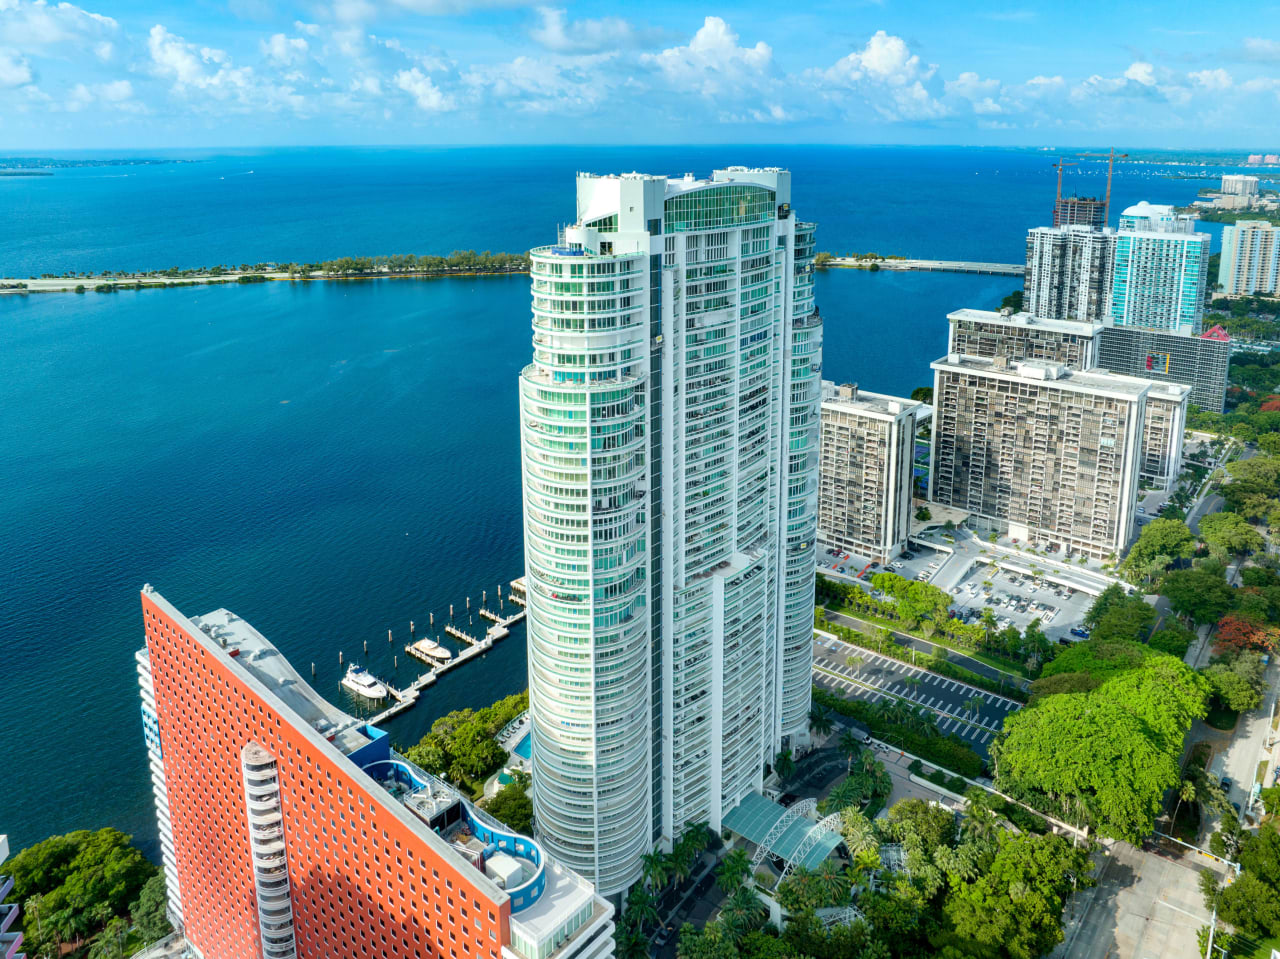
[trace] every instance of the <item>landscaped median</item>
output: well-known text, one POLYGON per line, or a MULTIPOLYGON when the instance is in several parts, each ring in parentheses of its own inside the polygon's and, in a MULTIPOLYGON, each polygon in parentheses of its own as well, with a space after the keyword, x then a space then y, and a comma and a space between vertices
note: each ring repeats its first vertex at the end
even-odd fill
POLYGON ((981 757, 955 737, 942 735, 934 725, 932 736, 905 727, 889 718, 876 706, 862 701, 846 699, 815 685, 813 689, 814 702, 832 711, 855 720, 865 725, 876 739, 891 743, 931 763, 951 770, 956 773, 972 778, 981 774, 984 765, 981 757))
POLYGON ((920 653, 913 654, 891 639, 882 640, 857 630, 829 622, 825 617, 825 611, 820 608, 815 611, 815 627, 826 631, 847 643, 970 685, 1025 704, 1029 698, 1027 691, 1013 684, 996 682, 938 656, 920 653))

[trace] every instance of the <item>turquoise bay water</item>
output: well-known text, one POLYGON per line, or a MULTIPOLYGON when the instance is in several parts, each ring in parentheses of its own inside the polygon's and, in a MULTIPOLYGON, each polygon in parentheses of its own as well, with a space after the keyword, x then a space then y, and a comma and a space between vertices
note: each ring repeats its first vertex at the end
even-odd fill
MULTIPOLYGON (((0 793, 0 817, 16 846, 71 828, 112 824, 146 838, 154 836, 131 653, 142 644, 137 590, 148 581, 190 615, 224 605, 248 619, 281 647, 305 676, 315 662, 317 689, 352 708, 339 689, 339 650, 388 679, 407 683, 421 668, 403 653, 411 619, 423 636, 430 611, 440 625, 452 602, 461 621, 467 596, 475 607, 522 570, 516 377, 530 355, 527 278, 514 277, 238 286, 4 299, 0 327, 0 487, 0 567, 8 571, 0 611, 5 658, 0 687, 10 785, 0 793)), ((1010 285, 1004 278, 843 271, 819 278, 829 376, 895 392, 929 381, 928 361, 945 350, 944 312, 956 303, 996 303, 1010 285)), ((451 709, 485 704, 525 687, 523 628, 485 657, 450 673, 388 727, 399 742, 414 742, 437 716, 451 709)))
MULTIPOLYGON (((99 294, 0 296, 0 708, 7 785, 0 792, 0 826, 18 847, 68 829, 117 825, 153 848, 155 833, 131 655, 143 642, 137 590, 148 581, 189 614, 226 605, 263 630, 328 697, 355 709, 339 690, 338 651, 401 683, 420 671, 403 653, 409 625, 462 610, 522 572, 516 376, 530 355, 527 277, 232 286, 99 294)), ((1016 261, 1025 227, 1044 221, 1054 185, 1045 157, 994 151, 750 147, 723 150, 317 151, 224 157, 183 166, 74 171, 32 180, 0 178, 0 275, 384 252, 524 248, 551 240, 555 223, 572 218, 574 169, 698 170, 731 162, 787 164, 794 171, 798 212, 820 222, 819 248, 1016 261)), ((818 277, 817 298, 826 321, 824 376, 900 394, 932 380, 927 364, 945 350, 945 313, 960 306, 996 306, 1016 278, 835 271, 818 277)), ((456 669, 388 727, 395 741, 410 743, 447 710, 485 704, 525 686, 524 634, 520 627, 484 659, 456 669)), ((1116 201, 1185 199, 1199 184, 1132 173, 1119 182, 1116 201)))

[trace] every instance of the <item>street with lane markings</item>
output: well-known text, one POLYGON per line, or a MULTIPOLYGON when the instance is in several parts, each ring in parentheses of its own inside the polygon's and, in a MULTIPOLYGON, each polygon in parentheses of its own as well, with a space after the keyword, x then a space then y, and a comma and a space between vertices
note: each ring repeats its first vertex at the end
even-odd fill
POLYGON ((1001 729, 1005 718, 1022 707, 1019 702, 881 655, 838 639, 819 636, 814 639, 814 683, 843 697, 874 703, 888 697, 903 699, 929 710, 937 716, 939 729, 946 734, 954 734, 986 759, 989 745, 1001 729), (847 664, 849 656, 858 656, 862 662, 856 667, 847 664))

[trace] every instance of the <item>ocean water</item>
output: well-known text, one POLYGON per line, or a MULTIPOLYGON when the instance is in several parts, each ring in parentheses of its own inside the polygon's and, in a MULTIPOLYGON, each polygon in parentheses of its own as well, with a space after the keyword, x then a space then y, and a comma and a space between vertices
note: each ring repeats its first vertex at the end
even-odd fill
MULTIPOLYGON (((421 669, 403 653, 411 619, 423 636, 431 613, 439 626, 452 602, 458 621, 522 570, 516 376, 530 355, 527 277, 310 283, 0 297, 0 723, 6 763, 0 822, 17 849, 57 831, 113 825, 132 833, 154 854, 154 829, 132 654, 143 642, 137 590, 148 581, 189 615, 226 605, 262 630, 326 696, 357 709, 339 688, 338 652, 402 683, 421 669)), ((58 171, 54 178, 0 179, 0 275, 469 248, 516 251, 551 239, 555 224, 572 218, 574 169, 686 170, 733 162, 791 166, 799 215, 820 221, 819 249, 1017 261, 1025 227, 1042 221, 1054 184, 1045 157, 999 151, 752 148, 722 150, 306 151, 218 157, 182 166, 58 171)), ((825 376, 903 394, 932 380, 927 364, 945 350, 945 312, 963 306, 992 307, 1019 282, 1015 278, 831 270, 816 282, 825 325, 825 376)), ((482 705, 524 687, 524 634, 519 628, 489 654, 450 673, 388 727, 396 742, 411 743, 448 709, 482 705)), ((1133 176, 1116 202, 1148 198, 1184 202, 1199 183, 1133 176)))

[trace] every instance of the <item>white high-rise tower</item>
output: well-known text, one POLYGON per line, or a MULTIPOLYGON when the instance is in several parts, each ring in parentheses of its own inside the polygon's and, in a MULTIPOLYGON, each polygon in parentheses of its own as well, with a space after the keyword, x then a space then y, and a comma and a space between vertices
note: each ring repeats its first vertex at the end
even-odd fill
POLYGON ((520 380, 534 804, 539 834, 553 855, 593 881, 604 895, 622 892, 640 875, 642 853, 669 845, 692 822, 719 828, 723 814, 762 784, 763 768, 782 750, 807 743, 810 705, 822 326, 813 299, 814 224, 797 222, 790 208, 790 172, 735 167, 714 172, 712 179, 578 175, 576 220, 553 245, 532 252, 534 357, 520 380))

